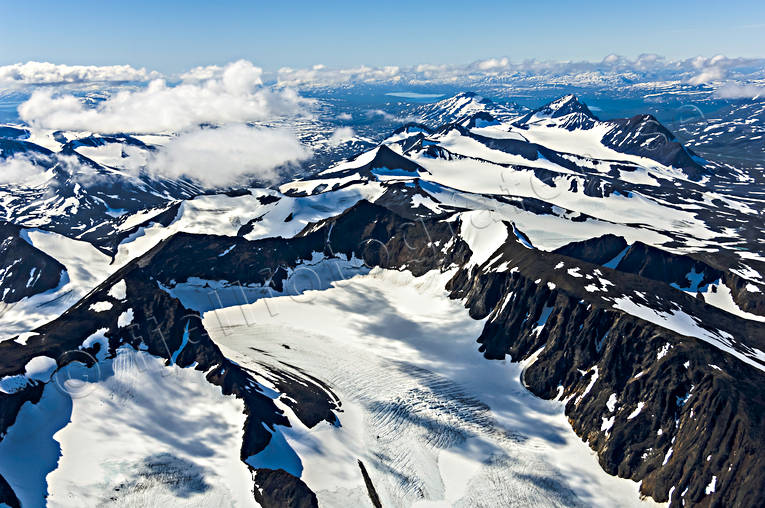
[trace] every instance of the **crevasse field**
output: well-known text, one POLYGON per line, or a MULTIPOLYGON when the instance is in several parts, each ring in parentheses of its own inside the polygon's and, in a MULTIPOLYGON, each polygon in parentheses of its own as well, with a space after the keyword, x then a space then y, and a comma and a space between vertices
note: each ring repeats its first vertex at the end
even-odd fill
MULTIPOLYGON (((322 506, 371 506, 357 461, 363 461, 384 506, 403 506, 554 505, 643 506, 636 483, 603 473, 593 452, 573 433, 565 419, 562 402, 537 399, 521 385, 522 364, 483 360, 474 343, 484 323, 471 319, 459 301, 450 300, 443 289, 448 273, 431 272, 417 279, 408 272, 358 269, 355 276, 347 268, 341 272, 348 278, 325 284, 329 289, 269 298, 204 313, 204 325, 226 356, 245 367, 267 365, 308 374, 326 383, 343 403, 336 426, 324 422, 312 429, 305 428, 286 405, 277 401, 294 426, 278 428, 267 449, 247 461, 255 467, 284 468, 313 486, 322 506), (482 360, 482 370, 470 368, 482 360)), ((148 501, 183 498, 189 506, 254 506, 246 465, 239 460, 243 417, 241 403, 203 380, 203 373, 191 369, 163 368, 161 360, 125 348, 98 373, 74 366, 57 377, 76 397, 65 396, 62 390, 46 389, 41 405, 24 407, 16 424, 27 432, 13 432, 0 445, 0 472, 10 479, 23 474, 27 487, 20 493, 26 506, 45 506, 39 488, 47 478, 50 495, 47 506, 93 505, 142 506, 148 501), (43 464, 24 466, 23 455, 13 453, 14 446, 21 447, 36 435, 36 453, 49 459, 43 464), (42 417, 47 406, 69 409, 55 414, 72 416, 52 420, 42 417)), ((175 291, 188 306, 198 306, 206 289, 175 291)), ((326 261, 314 267, 323 279, 333 272, 326 261)), ((263 378, 262 385, 277 400, 281 395, 263 378)))

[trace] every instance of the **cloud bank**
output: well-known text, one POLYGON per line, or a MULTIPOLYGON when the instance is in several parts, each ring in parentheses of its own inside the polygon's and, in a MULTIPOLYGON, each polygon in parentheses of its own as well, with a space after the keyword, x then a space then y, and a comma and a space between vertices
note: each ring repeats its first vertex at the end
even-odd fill
POLYGON ((355 138, 355 134, 354 130, 350 127, 340 127, 334 130, 328 141, 328 144, 333 147, 335 147, 352 140, 355 138))
POLYGON ((17 154, 13 156, 5 158, 0 158, 0 185, 35 185, 43 182, 45 173, 47 168, 41 165, 32 157, 22 154, 17 154))
MULTIPOLYGON (((254 179, 263 184, 275 183, 280 179, 280 172, 311 156, 312 152, 298 141, 291 132, 280 129, 234 124, 216 128, 196 128, 173 135, 169 142, 150 151, 136 146, 122 145, 123 158, 118 166, 126 173, 135 176, 146 174, 154 178, 174 180, 187 177, 206 188, 224 188, 234 186, 246 186, 254 179)), ((0 185, 31 187, 52 184, 50 168, 55 166, 65 171, 75 180, 86 187, 94 183, 98 183, 103 176, 91 167, 82 163, 77 157, 58 153, 48 156, 18 154, 3 158, 0 154, 0 185)))
POLYGON ((715 95, 720 98, 727 99, 742 99, 746 98, 751 99, 765 97, 765 86, 749 84, 727 83, 716 90, 715 95))
POLYGON ((143 82, 160 77, 159 73, 147 70, 143 68, 137 69, 129 65, 95 66, 52 64, 54 63, 30 61, 25 63, 18 63, 4 66, 0 66, 0 86, 29 85, 74 84, 79 84, 91 82, 106 83, 138 81, 143 82))
POLYGON ((350 86, 357 84, 421 85, 448 84, 503 83, 522 85, 546 84, 553 85, 625 85, 661 81, 675 81, 696 85, 714 82, 724 79, 743 79, 754 76, 764 77, 765 59, 730 58, 720 55, 709 58, 699 57, 681 60, 670 60, 655 54, 644 54, 632 59, 612 54, 600 61, 556 62, 529 60, 514 62, 507 57, 485 59, 462 65, 446 64, 442 65, 424 64, 408 67, 391 66, 378 68, 363 66, 346 69, 331 69, 321 65, 305 69, 282 68, 276 73, 275 80, 280 85, 294 87, 317 87, 350 86))
POLYGON ((332 68, 321 65, 304 68, 283 67, 274 72, 265 72, 244 59, 227 65, 199 66, 177 76, 163 76, 158 73, 125 65, 105 66, 70 66, 39 62, 21 63, 0 67, 0 86, 12 86, 58 84, 119 83, 129 81, 145 82, 160 79, 200 88, 219 85, 240 95, 251 87, 268 83, 283 88, 338 87, 363 84, 414 85, 495 83, 569 85, 613 85, 636 84, 660 81, 673 81, 697 85, 713 83, 728 80, 744 80, 765 77, 765 59, 730 58, 723 55, 673 60, 654 54, 643 54, 633 59, 611 54, 599 61, 572 61, 556 62, 533 60, 513 61, 507 57, 488 58, 465 64, 423 64, 405 67, 399 66, 332 68))
MULTIPOLYGON (((207 187, 223 187, 246 184, 253 178, 268 184, 277 180, 281 169, 309 157, 311 153, 289 130, 249 125, 258 122, 279 123, 289 117, 310 115, 312 103, 288 88, 274 89, 263 84, 263 71, 248 61, 241 60, 222 66, 198 67, 183 75, 181 81, 174 84, 162 79, 153 79, 144 87, 120 88, 95 103, 53 87, 38 88, 18 107, 19 117, 33 128, 106 134, 114 133, 141 134, 171 134, 170 141, 152 151, 127 145, 123 146, 124 157, 120 167, 135 175, 144 172, 158 178, 173 179, 187 177, 207 187)), ((31 160, 11 158, 2 162, 0 182, 23 184, 39 173, 31 160)), ((104 76, 108 74, 103 68, 96 68, 100 74, 94 70, 71 74, 70 81, 104 76)), ((54 66, 47 77, 30 78, 30 81, 60 81, 60 77, 53 77, 55 72, 63 72, 64 66, 54 66)), ((83 173, 76 168, 70 168, 75 174, 83 173)), ((57 155, 60 164, 67 162, 57 155)))
POLYGON ((323 86, 333 86, 356 83, 396 82, 403 79, 401 68, 397 66, 373 67, 363 66, 345 69, 330 69, 323 65, 316 65, 307 69, 295 69, 288 67, 280 68, 276 74, 276 81, 283 86, 302 86, 308 84, 319 84, 323 86))
POLYGON ((203 78, 198 70, 196 80, 190 76, 182 83, 172 86, 162 79, 153 80, 144 89, 119 91, 93 107, 85 104, 78 98, 69 94, 59 94, 50 89, 36 90, 18 109, 20 118, 34 127, 56 130, 91 131, 103 133, 167 133, 179 131, 203 124, 224 124, 263 120, 292 115, 305 115, 310 103, 290 89, 276 91, 262 85, 262 70, 245 61, 238 61, 221 68, 203 78))
MULTIPOLYGON (((252 177, 264 183, 272 183, 278 181, 280 169, 305 159, 311 155, 311 151, 301 144, 292 133, 279 129, 249 126, 240 124, 213 128, 196 128, 173 137, 168 143, 146 158, 145 154, 134 154, 135 161, 154 177, 173 179, 186 177, 196 181, 207 187, 225 187, 237 185, 247 185, 252 177)), ((131 158, 129 149, 126 154, 131 158)))

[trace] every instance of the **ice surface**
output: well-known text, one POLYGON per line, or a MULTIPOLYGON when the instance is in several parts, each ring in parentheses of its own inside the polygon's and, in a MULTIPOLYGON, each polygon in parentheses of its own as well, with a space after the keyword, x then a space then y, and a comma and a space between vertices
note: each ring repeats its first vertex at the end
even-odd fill
POLYGON ((58 287, 23 299, 7 308, 0 316, 0 340, 12 337, 17 334, 27 332, 55 318, 106 278, 116 267, 109 265, 111 259, 87 242, 70 239, 56 233, 32 229, 22 231, 22 237, 31 244, 62 263, 67 268, 58 287))
POLYGON ((246 466, 240 459, 244 418, 242 402, 234 397, 223 396, 218 388, 205 380, 203 372, 164 365, 164 360, 123 347, 114 359, 104 361, 89 369, 76 362, 61 370, 46 388, 39 404, 26 403, 0 445, 0 472, 8 481, 25 507, 118 506, 257 506, 252 495, 252 481, 246 466))
MULTIPOLYGON (((485 360, 474 345, 484 323, 470 319, 461 303, 447 299, 443 286, 450 274, 434 273, 416 279, 408 273, 373 269, 369 274, 335 282, 329 290, 304 292, 301 298, 274 297, 247 305, 247 320, 238 306, 204 313, 204 326, 225 354, 242 366, 255 368, 264 362, 275 367, 299 369, 327 383, 342 401, 339 427, 323 423, 308 430, 288 411, 293 428, 278 428, 302 462, 302 479, 331 507, 341 492, 354 499, 366 492, 356 461, 362 459, 385 506, 475 505, 479 501, 491 506, 505 506, 507 499, 517 499, 528 505, 563 504, 642 506, 652 503, 639 500, 637 483, 612 477, 602 471, 593 452, 570 429, 561 403, 537 399, 520 383, 521 365, 506 362, 485 360)), ((284 449, 277 456, 286 459, 284 449)))

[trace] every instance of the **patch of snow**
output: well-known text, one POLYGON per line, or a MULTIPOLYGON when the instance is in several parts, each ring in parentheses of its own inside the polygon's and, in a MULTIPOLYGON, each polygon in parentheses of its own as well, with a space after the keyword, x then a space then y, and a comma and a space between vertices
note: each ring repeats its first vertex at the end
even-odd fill
POLYGON ((614 412, 616 405, 618 399, 615 393, 612 393, 609 397, 608 402, 607 400, 606 406, 609 411, 610 412, 614 412))
POLYGON ((615 269, 624 257, 629 249, 630 247, 629 245, 621 251, 612 259, 604 264, 603 266, 608 268, 615 269))
POLYGON ((129 308, 120 314, 117 321, 117 325, 120 329, 128 326, 133 323, 134 316, 133 309, 129 308))
POLYGON ((108 330, 108 328, 101 328, 86 338, 81 345, 81 349, 86 349, 94 347, 96 343, 99 344, 99 349, 96 355, 98 360, 101 361, 105 360, 108 353, 109 339, 104 335, 108 330))
MULTIPOLYGON (((593 371, 590 381, 585 389, 580 396, 576 399, 575 403, 578 405, 589 393, 597 381, 599 374, 597 366, 593 366, 589 371, 593 371)), ((586 372, 579 371, 584 375, 586 372)))
POLYGON ((97 302, 90 305, 89 310, 91 310, 95 312, 104 312, 110 310, 113 306, 114 305, 110 302, 106 301, 99 301, 101 302, 97 302))
POLYGON ((416 208, 422 206, 436 213, 440 213, 444 211, 435 201, 428 196, 424 196, 420 194, 414 194, 412 197, 411 204, 412 208, 416 208))
POLYGON ((666 454, 665 455, 662 465, 666 465, 672 455, 673 451, 673 447, 670 447, 666 454))
POLYGON ((0 317, 0 340, 12 337, 21 333, 28 332, 54 319, 108 277, 110 273, 119 267, 111 266, 111 258, 86 242, 72 239, 52 232, 30 229, 24 229, 21 234, 24 240, 62 263, 66 269, 62 274, 57 287, 47 291, 25 298, 4 310, 0 317))
POLYGON ((538 336, 539 334, 545 326, 554 308, 553 306, 549 306, 545 305, 541 312, 536 324, 531 333, 538 336))
POLYGON ((715 474, 712 478, 712 479, 705 489, 705 494, 708 495, 714 493, 716 490, 716 485, 717 477, 715 474))
POLYGON ((19 334, 19 335, 15 340, 15 342, 22 345, 26 345, 27 341, 31 338, 39 335, 38 333, 34 332, 26 332, 19 334))
POLYGON ((47 356, 42 355, 33 358, 26 363, 24 374, 6 376, 0 379, 0 392, 11 394, 25 388, 30 381, 48 382, 57 367, 57 361, 47 356))
MULTIPOLYGON (((705 302, 721 309, 725 311, 743 318, 751 320, 765 322, 765 316, 755 314, 744 311, 734 301, 731 290, 725 283, 718 279, 718 280, 710 284, 706 291, 702 293, 705 302)), ((752 283, 746 286, 751 286, 758 290, 752 283)))
POLYGON ((639 402, 636 407, 631 414, 627 416, 628 420, 632 419, 638 416, 644 406, 644 402, 639 402))
POLYGON ((223 257, 232 251, 236 246, 236 244, 233 244, 221 253, 217 255, 219 256, 217 257, 223 257))
POLYGON ((121 280, 114 284, 109 290, 108 295, 118 300, 123 301, 126 299, 126 293, 127 289, 125 280, 121 278, 121 280))
POLYGON ((170 362, 173 365, 177 363, 177 359, 188 343, 189 341, 189 322, 187 322, 183 334, 181 343, 176 351, 172 354, 170 362))
POLYGON ((506 226, 496 215, 488 211, 471 211, 460 214, 462 221, 459 234, 462 239, 467 243, 472 252, 470 263, 472 265, 480 265, 487 261, 494 252, 506 242, 508 233, 506 226))
POLYGON ((281 469, 299 478, 302 476, 303 466, 298 455, 288 443, 278 426, 271 434, 271 438, 266 448, 257 454, 249 457, 245 462, 254 468, 281 469))

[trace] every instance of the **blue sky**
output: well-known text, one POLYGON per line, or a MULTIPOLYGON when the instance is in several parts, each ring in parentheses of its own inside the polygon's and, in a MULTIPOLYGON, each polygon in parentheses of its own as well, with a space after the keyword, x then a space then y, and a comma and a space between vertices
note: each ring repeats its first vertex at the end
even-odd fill
POLYGON ((463 63, 494 56, 509 56, 513 62, 531 58, 545 60, 599 60, 610 53, 633 57, 645 52, 680 58, 721 53, 730 56, 765 57, 765 1, 657 1, 625 2, 499 1, 495 2, 419 1, 352 2, 338 1, 234 1, 222 3, 187 1, 81 1, 77 2, 0 0, 3 21, 0 31, 0 65, 32 60, 71 64, 129 64, 166 72, 178 72, 191 67, 245 58, 271 71, 283 66, 304 67, 320 63, 333 67, 397 65, 424 63, 463 63))

